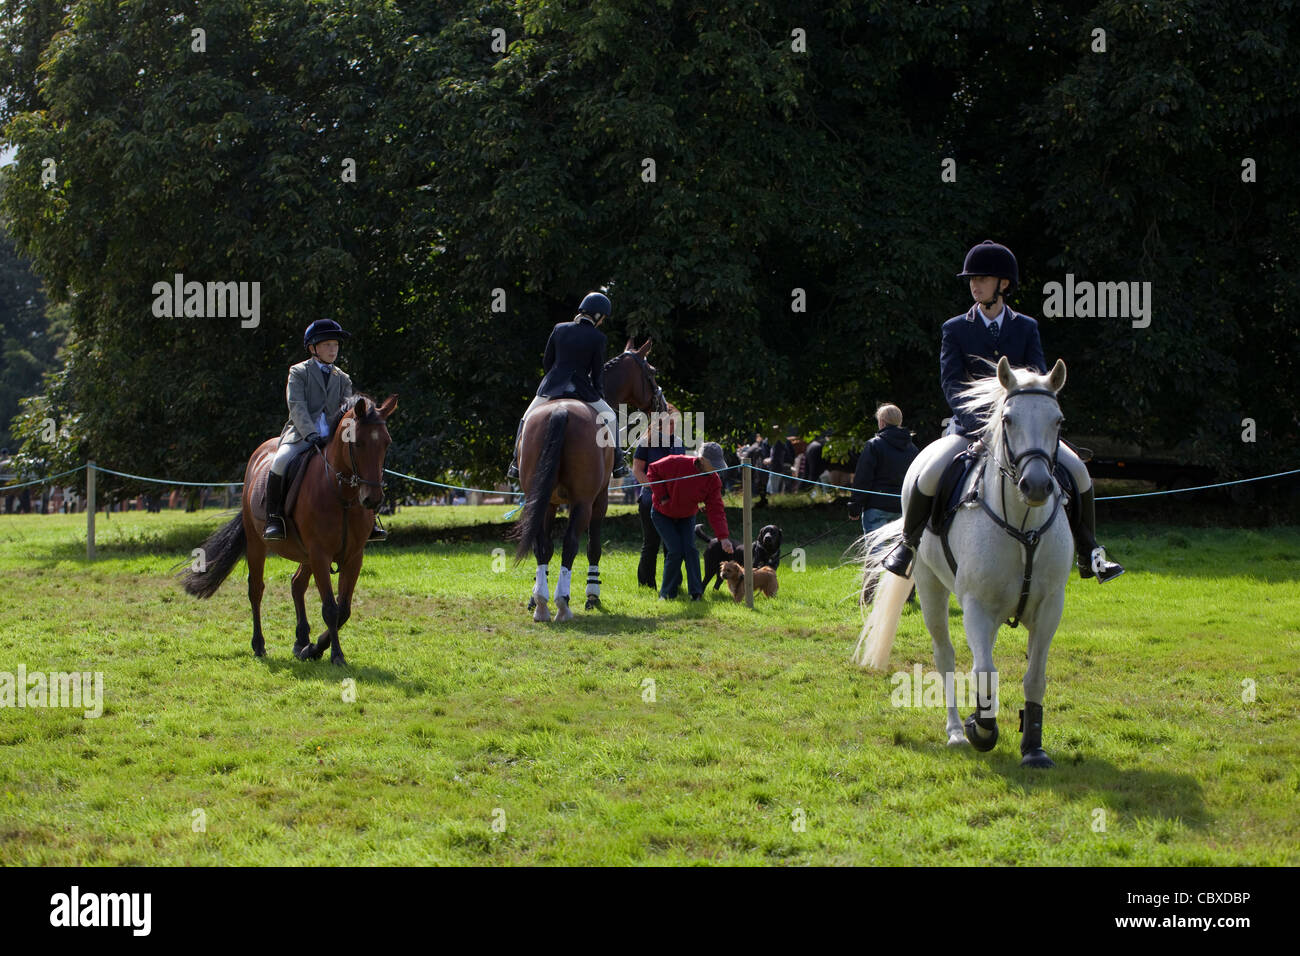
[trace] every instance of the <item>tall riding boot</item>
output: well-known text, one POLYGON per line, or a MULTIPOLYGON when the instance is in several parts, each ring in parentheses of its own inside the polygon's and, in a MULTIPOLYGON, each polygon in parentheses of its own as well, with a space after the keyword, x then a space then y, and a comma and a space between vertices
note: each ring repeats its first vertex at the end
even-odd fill
POLYGON ((525 420, 521 418, 518 425, 514 445, 514 451, 511 462, 508 469, 507 476, 508 480, 514 481, 518 481, 520 476, 518 469, 518 455, 520 438, 525 420))
POLYGON ((267 504, 268 516, 262 537, 266 540, 283 540, 286 536, 283 513, 284 499, 284 477, 271 472, 268 476, 267 485, 267 504))
POLYGON ((620 448, 615 448, 615 464, 611 476, 612 479, 618 479, 625 478, 631 473, 627 464, 625 452, 620 448))
POLYGON ((884 568, 904 578, 909 574, 916 555, 916 551, 933 507, 934 497, 920 492, 918 488, 914 487, 903 516, 904 521, 903 538, 882 561, 884 568))
POLYGON ((1088 490, 1080 493, 1077 509, 1071 509, 1071 514, 1075 519, 1072 529, 1075 537, 1079 571, 1081 578, 1097 577, 1100 583, 1104 583, 1124 573, 1125 569, 1120 565, 1107 559, 1104 549, 1098 545, 1095 535, 1095 495, 1094 490, 1091 486, 1088 490))

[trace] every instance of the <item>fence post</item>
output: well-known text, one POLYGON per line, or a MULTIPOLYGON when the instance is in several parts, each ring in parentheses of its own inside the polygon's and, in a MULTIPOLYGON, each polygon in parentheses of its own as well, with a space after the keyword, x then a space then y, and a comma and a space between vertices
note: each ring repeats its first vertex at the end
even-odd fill
POLYGON ((746 460, 742 465, 741 471, 743 482, 743 544, 744 552, 743 557, 746 606, 753 609, 753 565, 752 542, 752 477, 750 473, 750 463, 746 460))
POLYGON ((87 557, 90 561, 95 559, 95 519, 97 506, 96 499, 96 466, 93 460, 87 462, 87 557))

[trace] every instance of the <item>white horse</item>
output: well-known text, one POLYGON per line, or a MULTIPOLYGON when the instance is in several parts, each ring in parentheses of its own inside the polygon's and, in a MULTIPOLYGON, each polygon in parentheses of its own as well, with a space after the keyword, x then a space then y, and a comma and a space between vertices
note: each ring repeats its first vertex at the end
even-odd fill
MULTIPOLYGON (((968 495, 952 520, 947 540, 957 567, 954 574, 938 536, 926 528, 909 579, 883 570, 881 560, 902 535, 901 518, 864 537, 864 581, 876 579, 875 602, 860 635, 853 661, 879 670, 887 666, 901 612, 914 580, 926 626, 931 635, 936 667, 943 676, 949 746, 970 744, 980 751, 992 750, 997 741, 997 675, 992 652, 1000 622, 1024 623, 1028 633, 1028 663, 1023 682, 1025 707, 1021 713, 1022 767, 1055 767, 1042 747, 1042 708, 1049 646, 1061 618, 1066 581, 1073 564, 1074 548, 1062 492, 1053 476, 1062 414, 1056 397, 1066 379, 1066 366, 1059 360, 1047 376, 1012 368, 1003 356, 994 376, 979 380, 963 390, 962 405, 984 420, 974 496, 968 495), (948 594, 956 593, 973 659, 974 711, 963 724, 957 710, 953 650, 948 627, 948 594)), ((914 460, 903 483, 904 511, 918 472, 927 465, 929 447, 914 460)))

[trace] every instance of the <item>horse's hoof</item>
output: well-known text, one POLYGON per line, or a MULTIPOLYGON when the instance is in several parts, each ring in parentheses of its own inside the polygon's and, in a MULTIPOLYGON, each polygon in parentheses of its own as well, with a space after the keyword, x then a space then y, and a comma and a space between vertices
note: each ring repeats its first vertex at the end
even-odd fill
POLYGON ((1030 768, 1036 768, 1047 769, 1054 768, 1056 765, 1042 748, 1036 748, 1023 754, 1020 766, 1030 768))
POLYGON ((590 611, 600 606, 600 601, 599 597, 593 596, 588 596, 585 605, 585 610, 590 611))
POLYGON ((997 726, 995 721, 991 734, 985 736, 981 734, 981 729, 975 724, 975 715, 971 714, 964 723, 964 732, 967 739, 975 749, 981 752, 991 751, 997 743, 999 735, 997 726))
POLYGON ((348 666, 343 654, 340 653, 335 655, 331 655, 331 664, 340 667, 348 666))
POLYGON ((559 622, 574 620, 574 615, 569 606, 568 599, 557 599, 555 603, 557 608, 556 621, 559 622))
POLYGON ((533 615, 534 622, 550 622, 551 616, 548 607, 544 602, 537 605, 533 615))
POLYGON ((952 748, 969 746, 970 742, 965 735, 964 729, 955 731, 950 731, 948 735, 947 746, 952 748))
POLYGON ((537 607, 537 602, 535 596, 531 596, 527 606, 527 611, 532 611, 537 607))
POLYGON ((260 658, 265 657, 265 646, 264 639, 258 638, 254 638, 251 643, 251 646, 255 657, 260 658))

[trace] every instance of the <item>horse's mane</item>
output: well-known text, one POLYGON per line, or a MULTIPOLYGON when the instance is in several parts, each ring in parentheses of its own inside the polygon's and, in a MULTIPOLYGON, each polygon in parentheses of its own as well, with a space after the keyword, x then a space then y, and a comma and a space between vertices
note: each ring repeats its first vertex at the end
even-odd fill
POLYGON ((363 393, 355 393, 346 399, 343 404, 344 412, 352 410, 359 401, 363 399, 368 403, 369 412, 365 420, 360 420, 358 424, 380 424, 384 421, 377 411, 379 404, 371 397, 363 393))
POLYGON ((635 354, 635 350, 624 350, 624 351, 607 360, 602 367, 602 372, 608 370, 623 357, 628 354, 635 354))
MULTIPOLYGON (((986 448, 999 448, 1002 437, 1002 412, 1007 394, 997 376, 995 363, 988 359, 980 357, 990 368, 993 373, 977 379, 960 389, 957 396, 957 403, 960 409, 985 422, 978 435, 986 448)), ((1018 387, 1034 386, 1048 388, 1049 375, 1041 375, 1032 369, 1012 367, 1013 377, 1018 387)))

